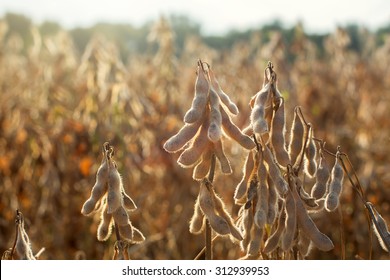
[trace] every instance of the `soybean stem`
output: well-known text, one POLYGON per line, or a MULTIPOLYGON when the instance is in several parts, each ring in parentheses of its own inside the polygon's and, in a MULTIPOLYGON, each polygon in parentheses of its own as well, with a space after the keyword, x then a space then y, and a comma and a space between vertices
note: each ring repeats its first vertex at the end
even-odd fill
POLYGON ((338 206, 339 221, 340 225, 340 232, 341 250, 341 259, 344 260, 345 260, 345 242, 344 227, 343 216, 341 206, 341 204, 339 208, 338 206))
MULTIPOLYGON (((207 260, 211 260, 212 258, 212 232, 211 227, 209 223, 208 219, 206 219, 205 238, 206 250, 205 259, 207 260)), ((211 160, 211 164, 209 173, 208 178, 209 182, 212 183, 214 179, 215 169, 216 162, 216 158, 215 154, 213 154, 211 160)))
POLYGON ((121 239, 118 226, 117 225, 115 221, 114 224, 114 225, 117 242, 118 241, 122 240, 121 239))
POLYGON ((210 224, 208 219, 206 219, 205 239, 206 245, 206 249, 205 260, 212 260, 212 252, 211 248, 212 244, 211 236, 212 234, 210 224))
MULTIPOLYGON (((194 259, 195 260, 199 260, 203 255, 204 254, 205 254, 206 247, 203 247, 202 249, 197 255, 194 259)), ((212 242, 218 238, 218 234, 217 236, 213 236, 215 237, 212 239, 212 242)))
POLYGON ((10 255, 11 259, 13 259, 13 257, 15 250, 16 245, 18 237, 18 232, 19 234, 18 227, 20 226, 21 222, 21 213, 17 208, 16 212, 15 227, 16 230, 14 243, 12 247, 10 255))

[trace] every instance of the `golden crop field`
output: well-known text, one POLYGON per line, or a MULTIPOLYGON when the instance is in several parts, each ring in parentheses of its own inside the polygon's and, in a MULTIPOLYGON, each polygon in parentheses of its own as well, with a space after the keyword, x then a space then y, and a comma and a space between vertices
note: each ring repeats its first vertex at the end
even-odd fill
POLYGON ((187 38, 179 55, 175 50, 175 35, 167 21, 161 18, 149 31, 149 40, 156 48, 145 54, 132 54, 124 61, 115 42, 103 36, 93 36, 80 54, 67 30, 44 36, 35 27, 28 31, 33 41, 27 46, 21 36, 9 32, 6 20, 0 22, 0 246, 4 259, 33 258, 40 250, 39 259, 186 259, 205 258, 201 251, 208 244, 204 254, 215 259, 389 259, 390 234, 386 222, 390 222, 390 34, 378 44, 370 31, 361 30, 361 50, 350 49, 351 38, 346 30, 339 28, 324 38, 322 52, 298 25, 289 44, 278 30, 268 34, 254 33, 249 40, 235 43, 231 48, 216 50, 195 36, 187 38), (320 181, 326 189, 314 191, 312 186, 320 181), (85 205, 94 186, 95 196, 85 205), (188 130, 169 141, 182 128, 188 130), (326 161, 328 171, 320 175, 326 161), (289 142, 295 138, 297 148, 289 142), (212 245, 204 240, 212 238, 212 245))

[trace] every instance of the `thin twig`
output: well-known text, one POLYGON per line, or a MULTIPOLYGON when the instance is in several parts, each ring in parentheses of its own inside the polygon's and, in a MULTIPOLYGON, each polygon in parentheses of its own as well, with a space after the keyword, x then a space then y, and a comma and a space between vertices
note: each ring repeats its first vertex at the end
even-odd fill
POLYGON ((360 194, 363 201, 367 201, 364 196, 364 192, 359 179, 355 170, 347 154, 344 153, 340 153, 340 159, 342 155, 343 156, 346 158, 349 165, 352 171, 354 178, 355 176, 356 184, 355 188, 356 187, 359 193, 360 194))
POLYGON ((46 249, 45 247, 42 247, 35 255, 34 257, 37 259, 39 259, 39 258, 41 255, 46 249))
POLYGON ((373 231, 371 222, 370 221, 370 214, 368 209, 367 206, 365 211, 366 215, 366 219, 368 224, 369 240, 369 255, 368 259, 371 260, 372 258, 373 239, 372 234, 373 236, 373 231))
MULTIPOLYGON (((202 249, 197 255, 194 259, 195 260, 200 260, 205 253, 206 249, 206 247, 203 247, 202 249)), ((219 236, 217 235, 213 237, 212 242, 214 242, 219 236)))

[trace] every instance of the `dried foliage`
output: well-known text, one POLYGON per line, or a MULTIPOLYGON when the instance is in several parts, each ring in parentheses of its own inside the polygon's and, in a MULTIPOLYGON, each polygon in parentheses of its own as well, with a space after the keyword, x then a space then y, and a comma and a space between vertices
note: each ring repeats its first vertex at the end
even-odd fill
MULTIPOLYGON (((217 52, 196 38, 189 38, 180 57, 175 55, 173 34, 168 21, 161 19, 152 30, 150 41, 158 44, 158 52, 145 55, 133 55, 123 62, 114 43, 102 37, 93 37, 81 55, 77 52, 69 35, 65 32, 44 36, 34 27, 31 31, 32 44, 27 46, 20 36, 9 32, 5 22, 0 22, 0 245, 4 258, 29 258, 42 247, 47 248, 39 258, 46 259, 175 259, 192 259, 204 248, 203 236, 191 234, 204 228, 203 215, 215 220, 213 228, 233 238, 214 237, 213 242, 213 258, 218 259, 265 258, 351 259, 358 258, 388 259, 390 210, 389 141, 388 132, 390 95, 390 39, 377 48, 371 43, 370 32, 360 33, 364 45, 361 52, 349 49, 349 35, 341 27, 325 39, 323 53, 297 26, 292 45, 286 43, 281 33, 260 34, 223 52, 217 52), (94 174, 102 163, 96 161, 106 140, 115 148, 117 165, 113 170, 120 170, 123 193, 130 193, 138 209, 131 213, 131 223, 137 225, 146 238, 143 243, 131 245, 111 238, 100 243, 95 236, 99 228, 109 230, 110 217, 118 208, 109 210, 106 197, 100 200, 102 216, 83 217, 80 211, 96 179, 94 174), (27 250, 8 252, 15 238, 14 213, 19 208, 25 215, 17 227, 28 234, 27 250), (217 157, 224 177, 217 172, 213 181, 207 179, 213 152, 217 157), (262 82, 260 75, 270 59, 274 62, 275 70, 269 64, 262 82), (211 210, 200 199, 201 194, 210 202, 211 210), (201 61, 194 65, 199 57, 205 58, 213 67, 201 61), (180 137, 177 143, 170 138, 177 133, 180 137), (191 107, 199 114, 186 113, 191 107), (269 39, 262 43, 262 35, 269 39)), ((102 192, 89 207, 94 210, 102 192)))

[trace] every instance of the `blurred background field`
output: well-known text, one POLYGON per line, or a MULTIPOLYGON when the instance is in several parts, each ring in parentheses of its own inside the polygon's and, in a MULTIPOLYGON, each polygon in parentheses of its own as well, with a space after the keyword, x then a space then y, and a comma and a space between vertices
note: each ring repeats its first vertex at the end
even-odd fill
MULTIPOLYGON (((329 149, 334 151, 338 145, 349 155, 370 200, 389 224, 390 215, 390 24, 372 31, 357 25, 346 25, 322 35, 307 34, 300 23, 288 28, 277 22, 244 31, 232 31, 220 36, 203 35, 199 24, 184 16, 162 17, 139 27, 123 24, 99 24, 86 28, 65 29, 55 22, 35 23, 26 16, 9 13, 0 18, 0 248, 2 252, 12 246, 15 232, 14 219, 16 209, 21 209, 34 252, 45 246, 41 259, 110 259, 113 252, 114 235, 108 242, 97 242, 96 235, 99 216, 83 217, 80 211, 95 181, 95 174, 100 163, 102 143, 109 141, 116 151, 115 158, 127 192, 139 207, 131 216, 132 223, 143 232, 147 239, 143 244, 132 246, 130 252, 132 259, 193 259, 203 247, 203 237, 189 234, 188 225, 199 186, 192 178, 191 170, 180 168, 176 162, 178 155, 165 153, 162 144, 183 125, 183 115, 191 105, 194 89, 196 62, 199 57, 210 64, 218 75, 222 87, 239 107, 241 113, 233 120, 241 129, 249 124, 250 98, 262 87, 263 71, 269 60, 275 65, 279 87, 286 100, 288 122, 292 121, 293 107, 300 105, 307 119, 313 124, 317 137, 325 140, 329 149)), ((363 206, 346 180, 342 200, 347 259, 368 258, 368 229, 363 206)), ((215 186, 234 214, 239 210, 232 202, 233 192, 241 177, 241 170, 246 153, 232 141, 226 140, 227 153, 232 162, 233 174, 227 177, 217 172, 215 186)), ((339 218, 334 212, 314 217, 317 226, 335 242, 335 249, 326 253, 314 249, 308 259, 340 259, 339 218)), ((223 239, 216 239, 214 247, 215 257, 219 259, 235 259, 242 256, 239 246, 223 239)), ((373 259, 389 259, 374 237, 373 259)))

